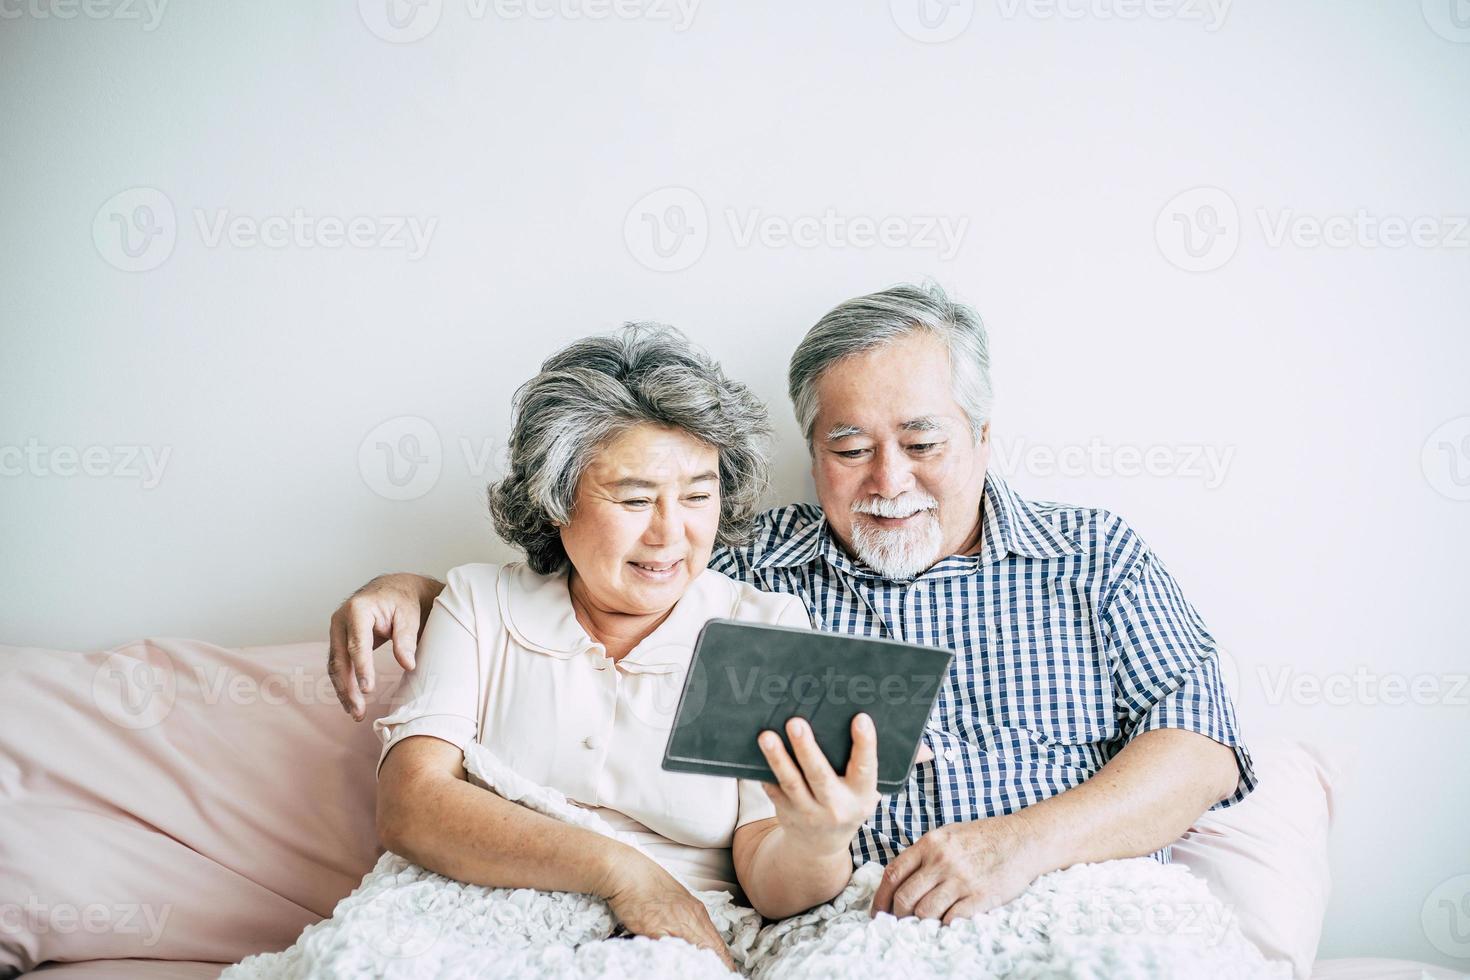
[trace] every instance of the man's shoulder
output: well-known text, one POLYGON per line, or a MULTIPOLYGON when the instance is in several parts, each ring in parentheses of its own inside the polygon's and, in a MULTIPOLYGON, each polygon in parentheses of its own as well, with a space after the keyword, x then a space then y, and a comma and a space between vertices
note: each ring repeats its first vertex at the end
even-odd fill
POLYGON ((765 558, 800 535, 814 531, 824 520, 820 506, 812 503, 797 503, 769 509, 757 516, 753 523, 750 535, 742 542, 721 547, 714 552, 709 567, 734 579, 749 581, 755 568, 765 558))
POLYGON ((802 531, 806 530, 824 520, 822 508, 814 503, 802 502, 769 509, 756 518, 752 545, 777 544, 802 531))
POLYGON ((1120 515, 1110 509, 1054 501, 1026 499, 1023 504, 1035 520, 1046 525, 1060 538, 1070 544, 1077 554, 1111 569, 1126 568, 1134 563, 1146 549, 1144 542, 1130 524, 1120 515))

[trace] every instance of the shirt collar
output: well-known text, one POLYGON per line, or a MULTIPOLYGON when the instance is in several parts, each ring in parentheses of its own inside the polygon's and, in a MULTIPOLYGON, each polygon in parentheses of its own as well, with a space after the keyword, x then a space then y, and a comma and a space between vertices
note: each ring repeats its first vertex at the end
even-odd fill
MULTIPOLYGON (((922 577, 938 577, 973 571, 981 565, 996 562, 1008 555, 1046 559, 1076 554, 1079 547, 1060 532, 1037 507, 1012 490, 1002 478, 987 472, 981 506, 982 547, 980 555, 948 556, 926 571, 922 577)), ((754 568, 791 567, 809 564, 821 557, 839 571, 872 577, 880 577, 863 563, 848 555, 832 534, 823 514, 788 539, 778 544, 754 563, 754 568)))
MULTIPOLYGON (((497 595, 501 616, 507 630, 525 648, 561 659, 602 652, 599 644, 590 637, 577 618, 569 596, 567 571, 545 576, 534 572, 524 562, 505 565, 499 580, 497 595)), ((732 580, 708 568, 698 575, 667 618, 618 664, 630 673, 667 673, 687 667, 699 631, 710 618, 731 616, 736 604, 736 588, 732 580)))

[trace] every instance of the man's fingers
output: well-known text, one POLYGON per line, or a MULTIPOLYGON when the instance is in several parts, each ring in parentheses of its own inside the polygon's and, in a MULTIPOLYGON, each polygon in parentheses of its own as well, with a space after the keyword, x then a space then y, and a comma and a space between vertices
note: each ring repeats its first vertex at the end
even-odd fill
POLYGON ((877 756, 877 736, 871 719, 866 713, 860 713, 852 718, 851 727, 853 749, 843 778, 854 792, 867 793, 876 789, 878 761, 877 756))
POLYGON ((758 743, 779 784, 780 788, 790 803, 798 807, 811 805, 811 794, 802 774, 790 757, 777 734, 767 730, 759 736, 758 743))
POLYGON ((892 901, 892 913, 895 917, 902 918, 915 914, 916 906, 931 890, 941 885, 943 880, 939 872, 926 865, 914 871, 894 891, 892 901))
POLYGON ((960 919, 969 918, 987 911, 985 903, 976 896, 968 896, 953 904, 943 918, 943 924, 947 926, 960 919))
POLYGON ((892 912, 892 899, 896 890, 922 863, 921 840, 898 854, 887 866, 875 891, 870 912, 874 915, 881 912, 892 912))
POLYGON ((418 617, 416 612, 411 612, 403 606, 398 606, 393 614, 391 639, 395 657, 404 670, 409 671, 414 669, 415 664, 418 617))
POLYGON ((357 685, 365 695, 373 691, 374 672, 372 652, 374 647, 373 618, 366 610, 353 610, 349 606, 349 621, 347 625, 348 649, 357 685))
POLYGON ((363 701, 352 668, 348 651, 347 632, 346 627, 339 617, 333 616, 330 630, 328 672, 342 707, 357 720, 361 720, 363 713, 363 701))
POLYGON ((816 740, 808 722, 801 718, 788 719, 786 730, 806 782, 816 799, 824 804, 830 801, 838 779, 816 740))
POLYGON ((914 903, 912 914, 921 919, 943 919, 951 906, 961 897, 962 889, 959 884, 951 879, 940 879, 931 889, 914 903))

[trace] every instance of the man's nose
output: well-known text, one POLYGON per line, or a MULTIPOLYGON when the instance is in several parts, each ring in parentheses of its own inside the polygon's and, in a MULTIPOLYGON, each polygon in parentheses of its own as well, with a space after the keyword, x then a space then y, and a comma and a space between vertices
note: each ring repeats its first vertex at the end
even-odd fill
POLYGON ((873 495, 891 499, 914 488, 914 482, 910 462, 902 453, 889 450, 884 450, 875 454, 869 473, 868 488, 873 495))

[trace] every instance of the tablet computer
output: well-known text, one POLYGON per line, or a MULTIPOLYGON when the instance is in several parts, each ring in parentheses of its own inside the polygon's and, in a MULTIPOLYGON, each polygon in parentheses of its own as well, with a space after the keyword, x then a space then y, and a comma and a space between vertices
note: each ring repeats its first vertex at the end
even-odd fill
POLYGON ((954 655, 947 650, 883 639, 716 619, 708 622, 699 634, 662 762, 664 770, 777 782, 756 742, 762 730, 776 731, 791 752, 784 725, 793 716, 808 720, 817 742, 837 773, 844 773, 852 750, 851 718, 864 711, 873 719, 878 740, 878 791, 888 794, 903 786, 915 760, 926 723, 954 655))

